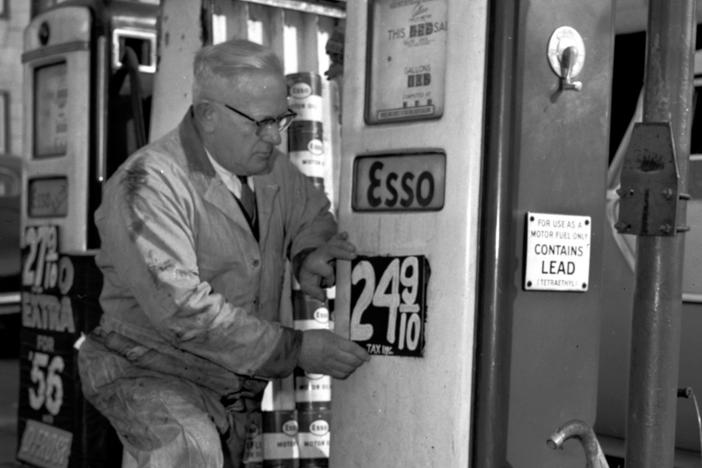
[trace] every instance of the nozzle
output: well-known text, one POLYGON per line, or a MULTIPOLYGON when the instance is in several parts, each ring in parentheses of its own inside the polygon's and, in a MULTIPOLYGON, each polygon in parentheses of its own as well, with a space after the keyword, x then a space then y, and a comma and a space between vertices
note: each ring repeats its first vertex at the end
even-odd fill
POLYGON ((588 424, 580 420, 575 419, 565 423, 552 434, 547 441, 547 445, 553 449, 561 449, 566 440, 571 438, 575 438, 579 440, 584 449, 587 461, 586 468, 609 468, 593 430, 588 424))

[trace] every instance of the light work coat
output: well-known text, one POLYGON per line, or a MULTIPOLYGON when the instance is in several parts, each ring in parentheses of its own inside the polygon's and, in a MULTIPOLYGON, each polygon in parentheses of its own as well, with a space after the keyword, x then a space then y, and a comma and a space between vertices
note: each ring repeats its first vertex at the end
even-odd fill
MULTIPOLYGON (((239 206, 210 163, 189 112, 177 129, 132 155, 107 182, 102 204, 94 215, 102 243, 95 260, 105 277, 100 302, 104 312, 100 327, 103 336, 114 335, 108 347, 121 352, 136 364, 171 373, 191 368, 193 379, 221 394, 237 391, 241 386, 241 377, 268 378, 288 375, 296 366, 302 333, 278 324, 286 258, 291 259, 301 251, 319 246, 331 237, 337 229, 326 197, 280 153, 270 174, 254 176, 259 222, 260 241, 255 239, 239 206)), ((95 389, 110 379, 108 369, 101 377, 96 369, 86 369, 95 389)))

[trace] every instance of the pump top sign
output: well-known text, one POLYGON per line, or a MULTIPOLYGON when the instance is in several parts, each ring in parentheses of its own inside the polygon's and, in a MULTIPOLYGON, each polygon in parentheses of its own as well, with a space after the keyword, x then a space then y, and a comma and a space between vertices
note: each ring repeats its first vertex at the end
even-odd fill
POLYGON ((373 124, 422 119, 434 119, 442 116, 444 107, 444 86, 446 66, 446 51, 448 20, 448 0, 374 0, 371 5, 370 12, 372 26, 370 30, 368 63, 369 71, 367 95, 366 123, 373 124))
POLYGON ((526 223, 527 238, 526 247, 526 264, 524 282, 524 288, 528 290, 576 291, 587 291, 589 286, 589 272, 591 237, 591 218, 587 216, 536 213, 528 212, 526 223))

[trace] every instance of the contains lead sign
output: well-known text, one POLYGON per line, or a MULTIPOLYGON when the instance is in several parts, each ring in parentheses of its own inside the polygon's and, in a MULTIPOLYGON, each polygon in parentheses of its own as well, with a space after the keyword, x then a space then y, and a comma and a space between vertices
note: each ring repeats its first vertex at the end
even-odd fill
POLYGON ((526 256, 524 282, 524 288, 528 290, 573 291, 587 291, 589 286, 589 277, 591 234, 591 217, 584 216, 528 212, 526 222, 526 256))

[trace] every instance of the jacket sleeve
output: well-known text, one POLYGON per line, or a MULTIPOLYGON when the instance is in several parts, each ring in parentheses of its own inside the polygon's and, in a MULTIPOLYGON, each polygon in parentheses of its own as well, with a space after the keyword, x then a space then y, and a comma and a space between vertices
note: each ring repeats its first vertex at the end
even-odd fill
POLYGON ((288 375, 295 367, 301 343, 301 333, 276 323, 265 321, 228 302, 199 277, 194 228, 197 215, 191 187, 181 169, 164 157, 135 158, 127 169, 117 173, 106 191, 103 204, 96 214, 102 245, 101 255, 108 256, 107 267, 116 270, 108 277, 123 283, 115 288, 132 294, 155 330, 172 346, 205 358, 235 373, 252 376, 273 377, 288 375))

